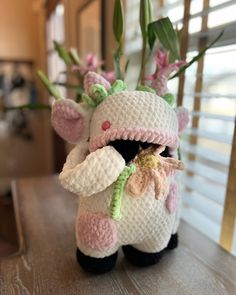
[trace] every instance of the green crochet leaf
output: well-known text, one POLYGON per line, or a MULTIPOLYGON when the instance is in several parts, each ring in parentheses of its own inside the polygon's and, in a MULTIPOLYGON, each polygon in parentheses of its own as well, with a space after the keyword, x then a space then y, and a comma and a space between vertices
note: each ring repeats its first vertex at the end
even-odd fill
POLYGON ((83 93, 81 97, 83 101, 91 107, 96 107, 96 104, 92 98, 85 93, 83 93))
POLYGON ((171 106, 173 106, 175 102, 175 98, 173 94, 172 93, 168 93, 164 95, 163 99, 171 106))
POLYGON ((138 91, 143 91, 152 93, 156 94, 155 90, 152 88, 146 85, 138 85, 136 89, 138 91))
POLYGON ((95 101, 96 106, 97 105, 103 101, 108 95, 108 93, 104 86, 100 84, 95 84, 91 86, 90 90, 91 94, 95 101))
POLYGON ((124 81, 120 80, 116 80, 108 91, 109 95, 113 95, 112 94, 126 90, 127 88, 126 83, 125 85, 124 81))

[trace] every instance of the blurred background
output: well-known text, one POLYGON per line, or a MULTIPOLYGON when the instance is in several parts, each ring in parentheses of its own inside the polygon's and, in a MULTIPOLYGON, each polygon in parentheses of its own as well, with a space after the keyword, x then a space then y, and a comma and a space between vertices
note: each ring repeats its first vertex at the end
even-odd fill
MULTIPOLYGON (((181 146, 183 159, 187 168, 181 179, 181 191, 183 198, 182 218, 211 239, 236 255, 236 163, 235 123, 236 103, 236 4, 235 0, 152 0, 154 17, 158 18, 168 16, 177 28, 183 30, 181 53, 183 59, 189 59, 206 46, 224 29, 224 35, 207 53, 202 59, 186 71, 185 76, 170 81, 169 88, 176 95, 178 104, 187 107, 191 112, 190 124, 183 137, 183 142, 181 146)), ((58 73, 67 69, 54 50, 53 39, 68 48, 73 47, 77 48, 81 59, 85 59, 88 53, 93 53, 105 62, 106 70, 112 70, 112 53, 116 45, 112 33, 113 0, 20 0, 0 0, 0 110, 4 107, 13 108, 20 105, 31 103, 40 103, 49 104, 51 100, 35 74, 37 69, 43 69, 52 81, 58 80, 58 73)), ((49 175, 60 172, 69 148, 50 128, 50 110, 16 110, 0 113, 0 252, 9 251, 14 241, 15 226, 10 183, 13 179, 49 175)), ((141 49, 141 33, 139 27, 139 0, 124 1, 126 17, 125 28, 125 53, 130 59, 130 64, 126 79, 130 87, 136 83, 141 49)), ((61 91, 65 97, 70 97, 70 92, 61 86, 61 91)), ((60 81, 65 82, 65 78, 60 76, 60 81)))

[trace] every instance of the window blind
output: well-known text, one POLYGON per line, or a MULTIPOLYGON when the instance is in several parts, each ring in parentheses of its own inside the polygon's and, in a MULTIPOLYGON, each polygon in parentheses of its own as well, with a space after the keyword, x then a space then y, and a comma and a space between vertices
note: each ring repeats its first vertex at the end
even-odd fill
MULTIPOLYGON (((56 4, 47 19, 46 31, 47 45, 47 66, 48 76, 51 81, 55 81, 60 80, 60 82, 65 82, 65 75, 63 76, 57 73, 65 71, 66 67, 63 61, 59 57, 55 50, 54 51, 54 46, 53 41, 56 41, 63 45, 65 41, 64 17, 64 6, 61 4, 56 4)), ((66 97, 66 88, 58 86, 63 96, 66 97)))
POLYGON ((236 39, 233 33, 233 19, 229 14, 225 16, 224 11, 233 11, 235 5, 235 1, 209 1, 208 7, 197 12, 191 14, 189 22, 189 37, 188 58, 196 54, 202 41, 206 45, 212 41, 223 28, 225 32, 224 35, 214 48, 210 49, 205 56, 201 68, 196 65, 191 69, 187 70, 184 91, 183 104, 187 106, 190 110, 191 120, 189 127, 186 131, 183 139, 182 148, 183 157, 187 168, 184 174, 181 178, 182 186, 183 203, 182 210, 182 218, 213 240, 219 243, 226 191, 232 140, 234 128, 235 113, 236 107, 235 92, 236 88, 232 85, 236 82, 235 69, 231 62, 236 58, 236 39), (201 26, 205 17, 205 28, 201 26))
MULTIPOLYGON (((182 212, 182 218, 211 239, 219 243, 227 182, 236 109, 236 69, 234 65, 236 58, 235 12, 236 5, 235 1, 213 0, 206 1, 194 0, 190 3, 189 19, 187 61, 196 55, 200 49, 210 43, 224 28, 224 34, 218 42, 207 53, 199 64, 195 63, 185 74, 183 105, 190 110, 190 123, 185 133, 182 137, 181 149, 183 160, 186 165, 186 171, 180 176, 181 192, 183 197, 182 212)), ((139 0, 127 1, 126 40, 126 53, 131 57, 131 68, 127 79, 131 83, 136 77, 134 73, 140 69, 137 62, 141 48, 141 34, 138 27, 139 7, 139 0)), ((155 1, 154 13, 155 17, 168 16, 180 30, 183 25, 184 4, 188 1, 171 0, 167 1, 155 1)), ((178 80, 170 80, 169 87, 173 93, 177 94, 178 80)), ((233 253, 236 253, 236 237, 234 238, 233 253)))

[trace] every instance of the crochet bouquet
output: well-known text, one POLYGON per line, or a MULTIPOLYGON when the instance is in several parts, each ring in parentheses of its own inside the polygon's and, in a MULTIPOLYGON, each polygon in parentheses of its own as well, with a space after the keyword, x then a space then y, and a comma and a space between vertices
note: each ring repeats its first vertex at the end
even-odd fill
POLYGON ((183 170, 184 166, 180 160, 178 150, 180 136, 188 122, 188 112, 182 107, 174 107, 175 99, 167 87, 168 80, 179 75, 205 52, 220 36, 209 46, 188 62, 181 61, 179 55, 179 35, 167 17, 152 23, 150 1, 140 1, 140 23, 143 41, 139 79, 135 90, 129 90, 129 85, 124 84, 128 61, 124 71, 120 62, 123 57, 122 45, 123 35, 123 17, 121 1, 116 0, 113 19, 113 30, 119 46, 114 54, 114 72, 105 72, 101 63, 92 54, 88 55, 86 64, 81 62, 75 50, 67 51, 55 41, 55 48, 67 66, 67 71, 77 79, 75 100, 62 98, 54 84, 40 71, 39 76, 49 91, 56 99, 52 106, 52 125, 61 137, 75 146, 68 156, 59 178, 62 186, 79 196, 79 204, 76 222, 77 259, 82 268, 92 273, 102 273, 110 270, 115 266, 118 250, 121 246, 125 256, 131 263, 141 266, 151 265, 158 262, 165 250, 176 248, 178 243, 177 230, 179 222, 179 207, 180 203, 176 178, 176 171, 183 170), (156 49, 155 59, 156 69, 152 75, 145 74, 151 69, 147 65, 147 60, 156 49), (158 39, 158 49, 155 45, 158 39))

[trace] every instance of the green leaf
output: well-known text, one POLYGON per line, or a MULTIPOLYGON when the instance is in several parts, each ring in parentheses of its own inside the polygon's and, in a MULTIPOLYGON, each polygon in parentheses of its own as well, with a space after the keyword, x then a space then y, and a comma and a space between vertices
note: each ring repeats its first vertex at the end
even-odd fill
POLYGON ((42 104, 33 104, 29 103, 31 104, 27 104, 11 107, 4 107, 3 111, 5 112, 15 110, 23 110, 27 109, 34 110, 39 110, 46 109, 50 110, 51 108, 51 106, 50 105, 42 104))
POLYGON ((150 0, 140 0, 140 20, 139 18, 141 30, 143 38, 143 40, 146 40, 148 35, 148 26, 151 21, 152 23, 152 10, 150 0))
POLYGON ((113 17, 113 32, 116 39, 118 43, 121 43, 122 38, 123 34, 123 10, 122 1, 120 0, 115 0, 114 10, 113 17))
POLYGON ((224 32, 224 29, 209 45, 200 52, 189 62, 185 65, 181 67, 177 73, 170 77, 169 80, 179 76, 181 74, 189 67, 195 62, 199 60, 205 53, 209 48, 210 48, 220 39, 224 32))
POLYGON ((126 62, 125 67, 125 73, 127 73, 130 62, 130 60, 129 58, 126 62))
POLYGON ((155 41, 153 36, 154 35, 158 38, 161 43, 166 50, 170 51, 170 62, 172 62, 180 59, 179 48, 179 41, 177 33, 174 29, 172 24, 169 18, 167 17, 166 17, 151 23, 149 26, 149 34, 151 34, 149 37, 149 45, 153 46, 155 41))
POLYGON ((148 41, 150 49, 152 50, 156 40, 156 35, 154 30, 152 29, 154 28, 153 23, 150 23, 148 26, 148 33, 147 31, 148 37, 148 41))
POLYGON ((80 61, 78 53, 76 49, 75 48, 71 48, 69 51, 69 56, 71 60, 72 60, 75 65, 79 65, 80 63, 80 61))
POLYGON ((146 56, 146 52, 148 40, 148 26, 149 24, 152 20, 152 13, 151 2, 148 0, 140 0, 140 18, 139 18, 142 35, 142 45, 141 62, 140 71, 138 81, 138 85, 139 83, 139 82, 143 82, 144 77, 145 73, 145 66, 147 61, 146 56))
POLYGON ((44 85, 47 90, 48 90, 49 94, 53 96, 57 99, 61 99, 63 98, 60 93, 58 89, 50 82, 48 78, 43 72, 44 71, 38 70, 37 73, 38 76, 44 85))
POLYGON ((69 65, 70 63, 70 57, 69 55, 61 45, 62 44, 60 44, 56 41, 54 39, 53 44, 54 42, 54 47, 58 54, 60 58, 64 61, 66 65, 69 65))
POLYGON ((120 64, 120 60, 123 53, 122 46, 120 43, 117 49, 113 55, 114 68, 116 77, 116 79, 122 79, 122 73, 120 64))
POLYGON ((58 82, 57 81, 53 82, 53 85, 56 85, 64 87, 70 89, 77 89, 78 87, 78 85, 71 84, 62 82, 58 82))

